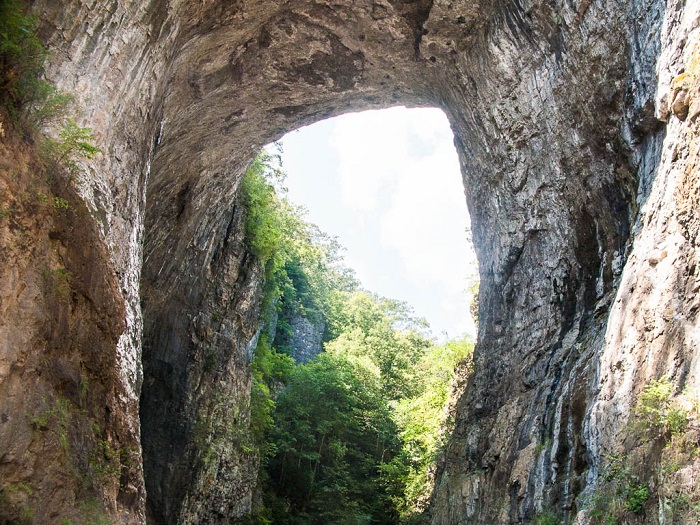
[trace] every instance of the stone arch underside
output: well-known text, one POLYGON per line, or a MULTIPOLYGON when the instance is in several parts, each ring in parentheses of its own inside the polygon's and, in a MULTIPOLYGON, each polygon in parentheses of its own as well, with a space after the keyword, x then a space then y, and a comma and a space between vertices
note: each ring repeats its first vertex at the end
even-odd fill
MULTIPOLYGON (((126 300, 143 307, 143 383, 140 412, 148 513, 152 523, 227 523, 251 510, 258 461, 242 450, 249 414, 249 344, 257 330, 262 268, 245 250, 243 215, 236 193, 243 171, 260 147, 293 129, 343 112, 401 104, 442 107, 450 119, 460 160, 481 271, 480 321, 474 378, 458 406, 456 430, 439 465, 430 519, 436 524, 519 522, 544 505, 577 513, 576 497, 593 481, 599 452, 591 446, 589 418, 599 386, 598 357, 636 214, 638 180, 652 181, 664 130, 653 114, 663 3, 655 0, 531 1, 434 0, 284 1, 251 0, 198 2, 157 0, 146 6, 122 6, 87 16, 85 6, 59 13, 46 2, 34 2, 63 33, 53 32, 53 42, 97 78, 104 67, 119 65, 132 85, 101 86, 89 99, 87 117, 114 118, 94 125, 124 160, 105 160, 102 168, 123 191, 113 191, 114 215, 103 231, 108 244, 117 245, 145 224, 140 295, 128 286, 127 258, 115 248, 113 258, 126 300), (68 17, 82 14, 90 26, 107 28, 110 36, 130 35, 132 50, 99 55, 91 46, 73 46, 68 17), (541 443, 549 443, 549 454, 534 453, 541 443)), ((63 78, 77 66, 55 66, 63 78)), ((138 335, 138 306, 134 306, 133 334, 138 335)), ((81 80, 62 80, 75 89, 81 80)))

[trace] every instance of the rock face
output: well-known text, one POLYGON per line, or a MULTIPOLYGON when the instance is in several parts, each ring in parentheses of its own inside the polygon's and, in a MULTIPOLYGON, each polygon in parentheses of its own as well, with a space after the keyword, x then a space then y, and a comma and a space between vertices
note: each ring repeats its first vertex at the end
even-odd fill
MULTIPOLYGON (((698 52, 700 9, 695 2, 650 0, 515 1, 449 0, 240 0, 66 1, 34 0, 31 5, 54 52, 48 76, 64 89, 74 92, 104 154, 87 166, 73 183, 88 212, 79 218, 95 230, 105 274, 113 275, 107 316, 118 324, 97 325, 110 351, 105 371, 114 381, 115 402, 107 405, 106 425, 120 420, 122 439, 139 439, 139 402, 148 514, 151 523, 230 523, 249 513, 258 462, 248 447, 248 348, 258 329, 261 267, 245 250, 242 208, 236 198, 242 172, 261 146, 298 127, 346 111, 403 104, 443 107, 453 125, 482 277, 474 380, 457 406, 457 426, 440 464, 430 517, 432 524, 520 523, 547 507, 585 524, 586 510, 577 497, 595 489, 603 456, 623 446, 620 435, 645 380, 667 373, 678 387, 698 386, 698 131, 698 52)), ((16 353, 15 324, 5 322, 0 392, 20 393, 31 381, 14 370, 23 358, 16 353)), ((139 468, 130 480, 135 498, 113 498, 107 509, 119 523, 140 522, 145 514, 139 468)), ((36 461, 29 443, 12 453, 0 452, 2 469, 21 472, 36 461)), ((19 320, 24 306, 7 298, 17 292, 3 280, 3 318, 19 320)), ((33 271, 15 257, 9 266, 23 279, 33 271)), ((12 414, 29 412, 30 403, 7 405, 12 414)), ((42 305, 47 295, 39 290, 27 303, 42 305)), ((76 263, 93 261, 95 254, 76 253, 76 263)), ((93 318, 87 311, 75 310, 76 320, 93 318)), ((19 242, 4 236, 3 246, 19 242)), ((42 350, 28 349, 31 360, 42 350)))
POLYGON ((13 132, 6 132, 0 148, 0 191, 3 195, 0 222, 0 283, 2 320, 0 326, 0 523, 94 523, 111 514, 121 523, 143 523, 145 502, 137 414, 119 368, 118 342, 125 329, 126 311, 107 249, 102 243, 95 218, 75 191, 55 165, 47 165, 13 132))
POLYGON ((296 363, 305 363, 320 354, 323 350, 323 337, 325 329, 325 323, 321 320, 316 320, 310 319, 300 313, 296 313, 289 321, 291 334, 287 345, 290 350, 290 354, 296 363))
POLYGON ((322 341, 325 328, 325 324, 322 322, 315 323, 303 316, 298 316, 292 320, 291 327, 293 333, 293 337, 291 346, 292 352, 292 356, 297 363, 305 363, 320 354, 323 350, 323 345, 322 341))

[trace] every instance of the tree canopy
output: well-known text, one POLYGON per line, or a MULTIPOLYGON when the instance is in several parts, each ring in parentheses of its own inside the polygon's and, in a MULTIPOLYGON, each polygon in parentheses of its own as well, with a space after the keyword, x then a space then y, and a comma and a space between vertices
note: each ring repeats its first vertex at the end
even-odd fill
POLYGON ((244 202, 247 212, 247 240, 251 250, 266 266, 266 310, 270 318, 275 316, 275 331, 262 335, 254 354, 251 423, 263 461, 261 476, 262 501, 254 518, 258 524, 336 524, 341 525, 413 523, 425 507, 431 488, 431 474, 444 433, 449 431, 448 403, 456 366, 470 359, 473 344, 467 338, 436 345, 429 335, 427 323, 414 315, 409 305, 362 290, 352 271, 343 265, 340 245, 305 219, 305 210, 288 202, 280 185, 284 175, 274 157, 264 153, 254 162, 243 180, 244 202), (325 351, 307 364, 295 364, 285 348, 291 315, 300 315, 325 322, 325 351))

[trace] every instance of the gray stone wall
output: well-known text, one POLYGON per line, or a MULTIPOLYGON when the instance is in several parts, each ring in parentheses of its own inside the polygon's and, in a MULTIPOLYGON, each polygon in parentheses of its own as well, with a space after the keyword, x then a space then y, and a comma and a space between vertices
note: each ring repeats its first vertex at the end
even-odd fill
POLYGON ((315 322, 297 313, 291 320, 290 324, 292 335, 290 343, 291 355, 296 363, 305 363, 316 356, 323 351, 323 337, 325 329, 325 323, 321 320, 315 322))

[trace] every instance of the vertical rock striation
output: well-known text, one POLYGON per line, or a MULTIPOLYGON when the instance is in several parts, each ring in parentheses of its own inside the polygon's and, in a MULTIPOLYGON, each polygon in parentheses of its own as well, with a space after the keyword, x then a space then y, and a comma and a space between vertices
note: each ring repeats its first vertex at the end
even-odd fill
MULTIPOLYGON (((48 74, 59 86, 77 94, 83 124, 90 125, 104 154, 84 167, 73 185, 88 211, 79 218, 93 228, 106 273, 114 276, 109 314, 120 322, 100 329, 113 352, 105 369, 115 381, 106 421, 121 421, 118 441, 139 440, 139 398, 148 517, 151 523, 230 523, 250 513, 258 460, 249 448, 250 343, 257 333, 262 267, 245 249, 244 209, 237 198, 241 174, 260 147, 294 128, 347 111, 403 104, 442 107, 453 124, 481 271, 480 319, 474 379, 457 406, 457 427, 440 462, 430 515, 432 524, 521 523, 547 507, 586 523, 581 497, 596 488, 602 456, 623 446, 619 436, 644 381, 666 372, 679 387, 698 385, 698 150, 698 9, 693 2, 649 0, 528 0, 304 1, 240 0, 66 1, 35 0, 30 4, 42 21, 42 33, 54 50, 48 74)), ((145 520, 144 492, 138 466, 130 479, 134 498, 114 497, 109 510, 118 522, 135 523, 145 520)), ((24 376, 14 374, 17 341, 6 339, 0 389, 25 387, 24 376)), ((2 453, 0 467, 19 471, 33 460, 29 445, 11 455, 2 453)), ((20 305, 3 301, 5 318, 19 319, 20 305)), ((10 264, 21 276, 31 272, 16 259, 10 264)), ((76 258, 90 265, 96 254, 81 253, 76 258)), ((2 335, 17 328, 4 323, 2 335)), ((28 411, 21 403, 7 410, 28 411)), ((18 242, 3 236, 3 246, 18 242)))
POLYGON ((3 322, 0 329, 4 367, 0 379, 4 413, 0 453, 6 492, 16 491, 18 483, 31 488, 34 519, 42 523, 59 523, 62 519, 87 520, 82 509, 90 507, 101 513, 102 506, 119 523, 144 523, 145 495, 141 463, 138 406, 142 378, 141 355, 142 325, 139 288, 146 184, 157 120, 159 90, 172 45, 173 26, 165 23, 168 15, 140 2, 57 2, 37 0, 28 3, 41 22, 40 33, 52 51, 46 77, 77 99, 72 116, 82 125, 92 126, 95 142, 105 152, 84 166, 70 184, 41 180, 43 166, 8 135, 2 149, 11 152, 2 172, 4 204, 16 203, 18 215, 5 221, 2 242, 6 265, 3 270, 3 322), (49 427, 28 435, 29 421, 55 418, 59 413, 72 430, 61 439, 61 448, 48 435, 59 432, 49 427), (69 203, 65 213, 32 210, 32 196, 43 191, 53 192, 69 203), (55 286, 39 286, 42 271, 65 279, 65 296, 56 302, 55 286), (118 472, 98 472, 98 479, 86 479, 86 473, 108 461, 118 472), (95 485, 96 501, 85 501, 84 487, 95 485), (13 176, 15 166, 27 166, 21 177, 13 176), (28 254, 35 264, 26 264, 28 254), (14 221, 23 221, 18 230, 14 221))
POLYGON ((655 171, 663 129, 653 114, 655 86, 654 58, 658 52, 662 7, 654 3, 589 2, 576 6, 564 4, 502 7, 478 44, 483 51, 478 62, 469 57, 457 63, 467 81, 452 87, 452 95, 474 103, 447 104, 451 108, 470 107, 469 113, 453 115, 481 269, 480 328, 473 381, 457 409, 457 427, 442 461, 432 509, 432 523, 509 523, 528 518, 547 508, 571 519, 580 509, 576 497, 593 479, 587 477, 601 459, 590 452, 586 431, 587 411, 597 388, 595 357, 602 343, 607 313, 628 254, 628 242, 637 207, 635 196, 638 173, 655 171), (636 54, 636 71, 627 71, 630 53, 636 54))

